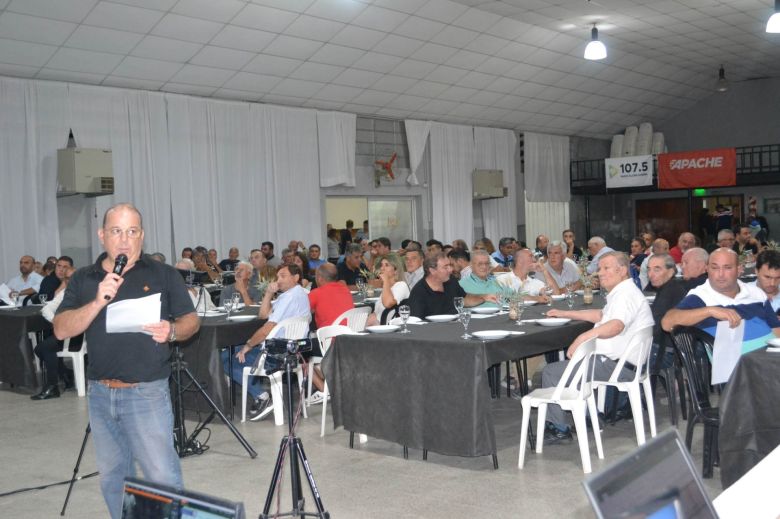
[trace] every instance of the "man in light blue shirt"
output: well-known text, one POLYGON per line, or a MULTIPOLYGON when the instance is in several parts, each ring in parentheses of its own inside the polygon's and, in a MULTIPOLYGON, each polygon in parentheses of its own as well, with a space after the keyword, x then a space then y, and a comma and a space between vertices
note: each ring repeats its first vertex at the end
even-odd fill
POLYGON ((592 257, 591 261, 587 268, 587 274, 595 274, 598 270, 598 260, 606 253, 615 251, 613 249, 607 246, 605 240, 599 236, 593 236, 588 242, 588 250, 592 257))
POLYGON ((511 237, 504 237, 500 239, 498 246, 498 250, 493 253, 491 257, 493 258, 504 271, 509 271, 512 265, 513 257, 512 255, 515 249, 515 239, 511 237))
MULTIPOLYGON (((472 272, 467 276, 460 279, 459 284, 467 294, 482 295, 499 293, 502 289, 490 271, 491 266, 489 254, 485 251, 481 250, 474 250, 471 254, 471 264, 472 272)), ((479 306, 497 306, 495 303, 487 301, 479 306)))

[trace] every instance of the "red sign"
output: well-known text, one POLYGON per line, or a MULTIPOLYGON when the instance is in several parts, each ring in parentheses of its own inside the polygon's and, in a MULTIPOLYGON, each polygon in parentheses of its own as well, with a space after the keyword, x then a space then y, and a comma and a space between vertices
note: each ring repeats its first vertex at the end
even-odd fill
POLYGON ((709 187, 732 186, 736 185, 736 155, 735 148, 722 148, 707 150, 659 154, 657 158, 658 162, 658 177, 659 189, 690 189, 702 187, 709 187))

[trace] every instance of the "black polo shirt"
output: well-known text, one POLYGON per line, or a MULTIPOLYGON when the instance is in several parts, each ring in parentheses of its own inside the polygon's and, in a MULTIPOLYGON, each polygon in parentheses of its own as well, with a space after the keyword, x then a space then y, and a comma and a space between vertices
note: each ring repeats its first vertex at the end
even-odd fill
POLYGON ((423 318, 429 315, 450 314, 455 314, 456 312, 453 301, 455 297, 464 297, 466 293, 454 277, 450 277, 448 281, 443 284, 443 292, 434 291, 428 284, 425 277, 412 288, 408 302, 412 316, 423 318))
POLYGON ((340 281, 344 281, 348 285, 355 285, 357 278, 361 277, 361 270, 367 269, 363 263, 360 264, 359 268, 353 271, 347 265, 345 261, 337 265, 337 271, 338 277, 336 278, 340 281))
MULTIPOLYGON (((170 350, 167 344, 157 344, 150 335, 142 333, 106 333, 106 305, 85 331, 89 356, 87 376, 90 380, 116 379, 126 382, 147 382, 167 378, 170 373, 170 350)), ((144 297, 161 293, 161 320, 171 320, 195 311, 181 275, 171 266, 156 261, 144 254, 123 276, 124 280, 113 302, 144 297)), ((101 264, 107 254, 103 253, 95 264, 79 269, 71 278, 57 313, 82 307, 95 299, 99 283, 104 279, 106 273, 101 264)))

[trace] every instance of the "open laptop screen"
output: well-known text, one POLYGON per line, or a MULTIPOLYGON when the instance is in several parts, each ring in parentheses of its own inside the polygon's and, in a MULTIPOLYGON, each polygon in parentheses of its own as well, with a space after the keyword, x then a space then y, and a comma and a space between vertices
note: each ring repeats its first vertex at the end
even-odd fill
POLYGON ((603 471, 588 478, 582 483, 598 517, 606 519, 624 518, 681 519, 718 518, 690 457, 676 429, 669 429, 603 471))
POLYGON ((125 482, 122 519, 129 519, 241 519, 245 518, 243 503, 236 503, 198 493, 186 491, 178 491, 170 487, 133 478, 127 478, 125 482))

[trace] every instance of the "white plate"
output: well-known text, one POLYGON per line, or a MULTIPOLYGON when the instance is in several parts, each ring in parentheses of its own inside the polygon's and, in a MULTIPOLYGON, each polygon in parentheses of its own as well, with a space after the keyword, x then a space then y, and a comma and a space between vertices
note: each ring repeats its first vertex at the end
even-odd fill
MULTIPOLYGON (((407 324, 424 324, 423 320, 415 316, 409 316, 407 320, 407 324)), ((389 324, 394 325, 402 325, 403 321, 401 317, 396 317, 390 320, 389 324)))
POLYGON ((19 307, 13 306, 0 306, 0 310, 15 310, 19 307))
POLYGON ((780 353, 780 347, 770 347, 772 346, 768 347, 766 351, 772 353, 780 353))
POLYGON ((476 307, 470 309, 471 313, 484 314, 493 314, 498 312, 500 308, 496 307, 476 307))
POLYGON ((481 331, 472 332, 472 335, 480 339, 501 339, 506 337, 510 335, 511 331, 499 330, 487 330, 481 331))
POLYGON ((230 316, 229 319, 231 321, 238 321, 236 322, 248 321, 252 320, 256 318, 256 316, 252 315, 237 315, 235 316, 230 316))
POLYGON ((523 305, 526 306, 532 306, 537 304, 538 302, 539 301, 531 300, 525 300, 527 301, 523 301, 523 305))
POLYGON ((571 321, 571 319, 565 318, 545 318, 543 319, 536 319, 536 323, 543 326, 559 326, 564 325, 571 321))
POLYGON ((774 347, 780 347, 780 338, 774 338, 767 340, 767 344, 774 347))
MULTIPOLYGON (((577 290, 574 292, 578 295, 584 295, 584 290, 580 289, 581 290, 577 290)), ((594 294, 599 292, 599 289, 593 289, 592 291, 594 294)))
POLYGON ((510 331, 510 334, 513 335, 522 335, 526 333, 525 331, 510 331))
POLYGON ((371 333, 391 333, 399 330, 401 327, 394 325, 377 325, 373 326, 369 326, 364 329, 371 333))
POLYGON ((456 320, 459 316, 456 314, 440 314, 436 315, 425 316, 425 319, 432 322, 447 322, 456 320))
POLYGON ((363 300, 365 302, 374 302, 379 301, 380 297, 368 297, 363 300))
POLYGON ((209 317, 219 316, 223 315, 227 315, 225 311, 214 310, 205 311, 202 315, 209 317))
POLYGON ((564 294, 554 294, 552 295, 551 296, 552 300, 557 301, 558 301, 562 300, 566 298, 566 295, 564 294))

